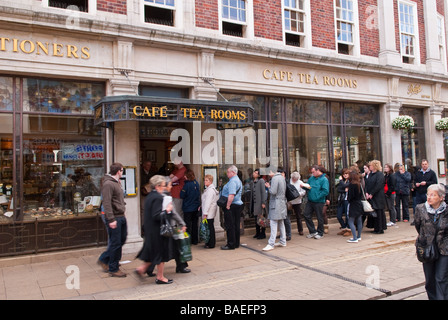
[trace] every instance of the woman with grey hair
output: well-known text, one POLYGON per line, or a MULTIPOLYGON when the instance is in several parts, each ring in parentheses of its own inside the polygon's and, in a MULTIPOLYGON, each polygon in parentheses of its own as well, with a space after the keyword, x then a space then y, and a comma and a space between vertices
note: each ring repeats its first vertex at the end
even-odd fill
POLYGON ((174 207, 171 202, 167 204, 165 209, 163 209, 163 195, 167 187, 165 177, 159 175, 155 175, 150 180, 152 190, 145 199, 144 210, 144 225, 145 237, 143 247, 137 256, 139 259, 143 260, 143 264, 136 268, 135 273, 141 280, 147 271, 151 264, 157 265, 156 284, 170 284, 174 280, 164 277, 164 263, 170 260, 169 242, 169 238, 161 236, 160 233, 161 218, 163 214, 170 216, 174 207))
POLYGON ((421 252, 428 247, 434 242, 436 250, 434 258, 429 261, 424 261, 418 253, 419 260, 423 263, 423 269, 425 276, 425 287, 429 300, 448 300, 448 212, 446 204, 444 201, 445 193, 445 187, 440 184, 433 184, 427 188, 427 202, 416 205, 415 220, 415 227, 418 233, 416 241, 417 253, 421 252))
MULTIPOLYGON (((306 190, 302 188, 305 186, 301 180, 300 181, 301 177, 299 172, 296 171, 292 173, 291 174, 290 184, 294 185, 294 187, 298 190, 299 194, 299 197, 289 202, 289 203, 292 207, 292 209, 296 216, 299 235, 303 235, 302 215, 302 211, 301 206, 303 198, 306 194, 306 190)), ((286 230, 287 234, 288 237, 288 230, 286 230)), ((290 231, 289 229, 289 233, 290 235, 290 231)))

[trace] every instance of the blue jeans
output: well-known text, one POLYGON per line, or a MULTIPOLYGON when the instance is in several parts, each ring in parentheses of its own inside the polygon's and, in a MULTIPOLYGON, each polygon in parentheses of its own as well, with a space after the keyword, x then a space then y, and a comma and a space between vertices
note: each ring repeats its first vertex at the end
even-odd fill
POLYGON ((337 219, 340 224, 342 229, 347 228, 348 224, 347 219, 348 221, 347 212, 348 200, 343 200, 339 202, 337 208, 337 219), (343 216, 345 218, 345 222, 343 218, 343 216))
POLYGON ((362 227, 363 227, 362 215, 360 215, 360 216, 356 218, 352 217, 349 217, 348 222, 348 224, 352 233, 354 241, 355 240, 361 238, 362 227), (355 225, 355 219, 356 221, 356 228, 355 225), (356 229, 357 227, 357 231, 356 229))
POLYGON ((115 272, 119 270, 119 262, 122 256, 122 247, 126 241, 127 235, 127 222, 125 217, 120 217, 116 218, 117 223, 117 227, 114 229, 110 228, 109 224, 102 214, 102 219, 106 226, 108 237, 108 245, 106 250, 100 255, 99 260, 105 264, 109 265, 109 272, 115 272))

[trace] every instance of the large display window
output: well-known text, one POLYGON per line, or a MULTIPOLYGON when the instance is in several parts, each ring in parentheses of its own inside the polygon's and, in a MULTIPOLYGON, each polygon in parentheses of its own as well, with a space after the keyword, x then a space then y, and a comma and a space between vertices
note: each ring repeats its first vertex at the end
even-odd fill
MULTIPOLYGON (((278 165, 283 167, 289 173, 297 170, 301 174, 302 180, 307 181, 310 175, 310 167, 315 164, 324 166, 330 179, 333 200, 337 198, 336 184, 338 183, 341 170, 352 165, 358 165, 361 169, 363 164, 371 160, 381 159, 380 124, 378 105, 340 102, 319 100, 261 96, 242 95, 222 93, 227 100, 249 102, 255 109, 254 127, 257 128, 257 124, 263 124, 266 128, 266 140, 269 145, 272 136, 273 130, 277 128, 278 138, 278 165)), ((251 172, 260 165, 245 163, 236 165, 241 171, 242 182, 249 182, 251 178, 251 172)), ((224 184, 226 181, 225 170, 228 166, 223 165, 219 172, 224 184)), ((228 146, 224 143, 224 148, 228 146)))
POLYGON ((101 216, 100 182, 105 173, 105 154, 104 129, 98 126, 94 126, 93 105, 104 96, 104 84, 79 81, 14 77, 0 77, 0 256, 42 252, 44 251, 104 244, 107 238, 101 216))
POLYGON ((54 117, 35 115, 25 115, 23 121, 24 125, 23 144, 23 186, 25 219, 85 215, 93 215, 98 212, 100 204, 100 181, 104 174, 104 143, 100 128, 93 126, 93 119, 80 119, 65 117, 54 117))

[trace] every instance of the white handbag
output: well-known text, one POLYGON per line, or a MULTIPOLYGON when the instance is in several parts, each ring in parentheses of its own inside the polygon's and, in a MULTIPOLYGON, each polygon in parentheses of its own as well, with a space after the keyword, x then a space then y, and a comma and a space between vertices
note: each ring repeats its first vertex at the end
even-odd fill
POLYGON ((362 193, 363 191, 364 200, 361 200, 363 208, 363 210, 365 213, 369 213, 374 211, 373 207, 371 205, 366 198, 364 191, 361 184, 362 193))

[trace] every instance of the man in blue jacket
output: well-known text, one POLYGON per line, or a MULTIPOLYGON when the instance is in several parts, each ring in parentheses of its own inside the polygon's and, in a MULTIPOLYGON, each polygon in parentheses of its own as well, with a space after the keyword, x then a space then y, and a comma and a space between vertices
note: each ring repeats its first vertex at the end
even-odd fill
POLYGON ((307 238, 311 238, 318 239, 322 238, 324 233, 324 225, 323 208, 326 201, 326 197, 329 193, 329 182, 324 173, 325 169, 320 166, 314 165, 311 169, 312 176, 309 178, 308 183, 311 187, 309 191, 307 192, 308 196, 308 201, 305 208, 304 215, 305 220, 307 227, 309 231, 309 235, 307 235, 307 238), (313 212, 315 211, 318 222, 317 231, 312 219, 313 212))

